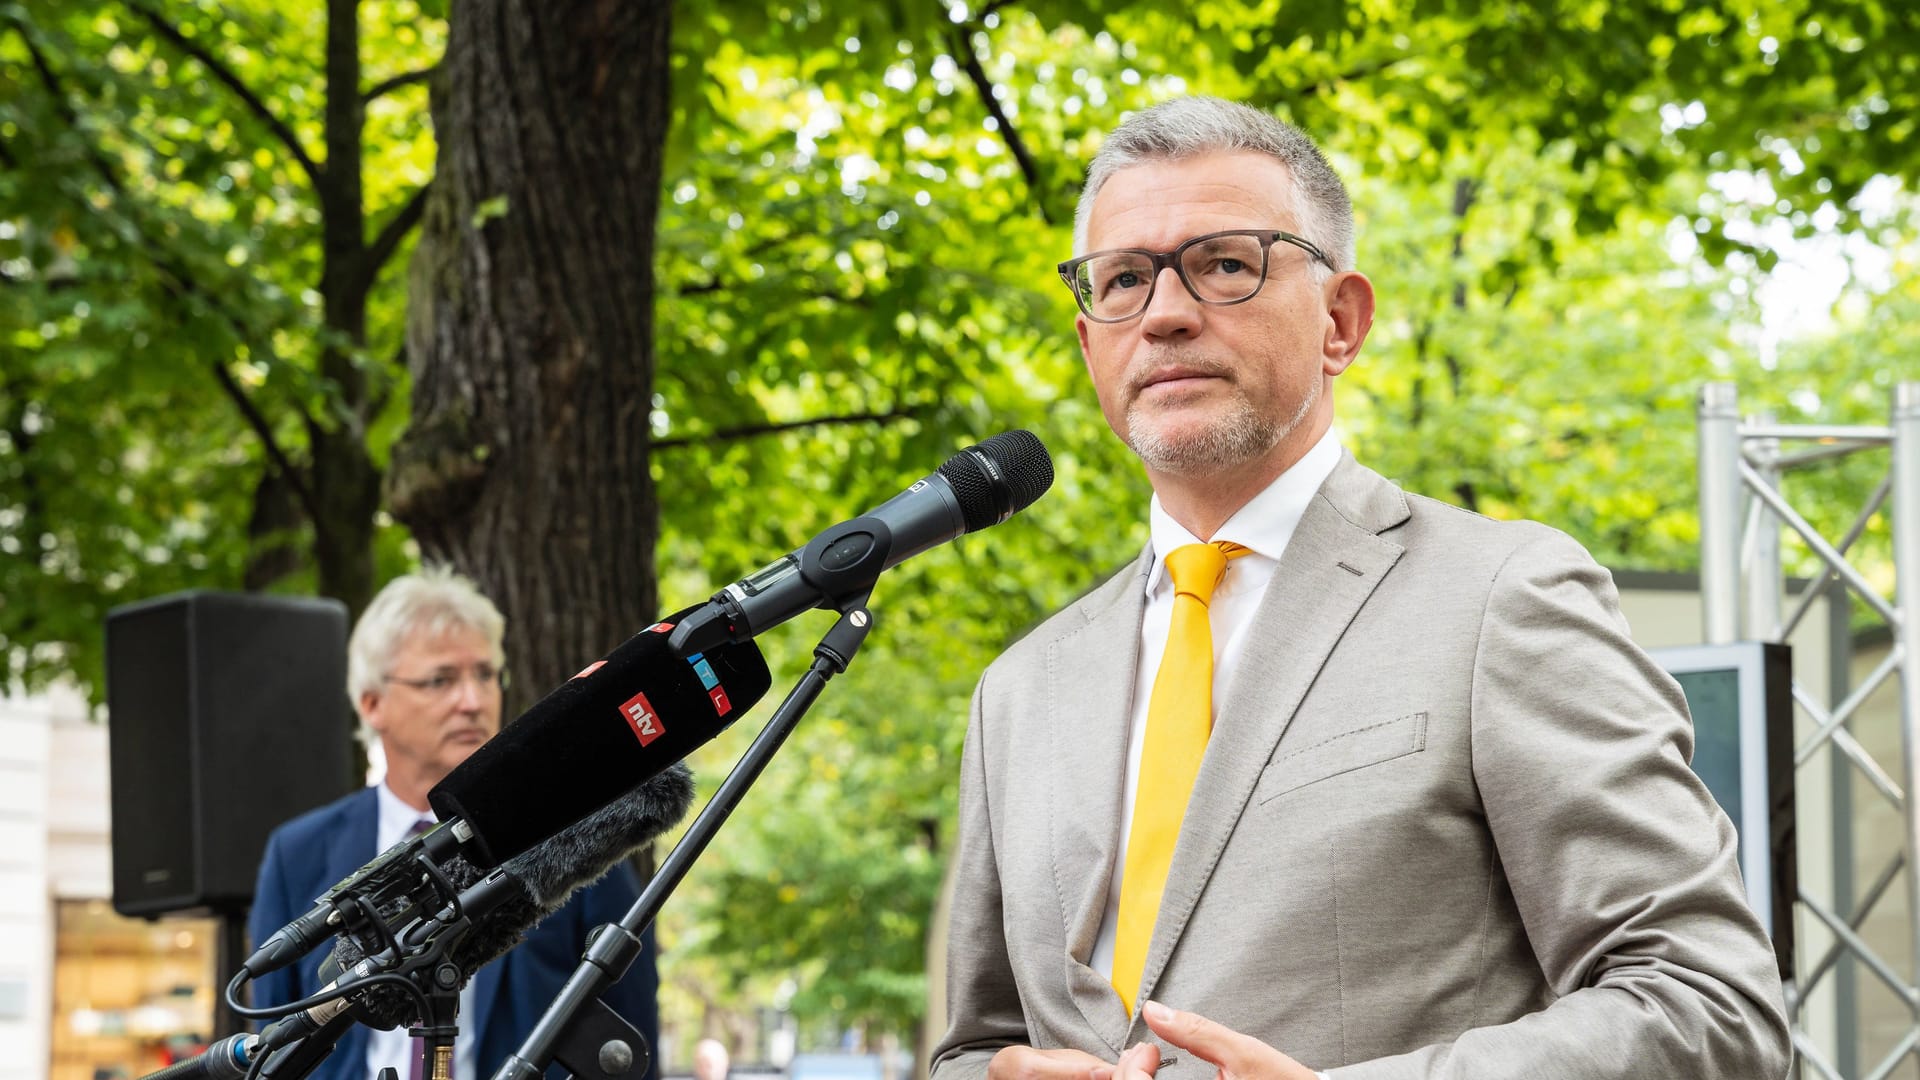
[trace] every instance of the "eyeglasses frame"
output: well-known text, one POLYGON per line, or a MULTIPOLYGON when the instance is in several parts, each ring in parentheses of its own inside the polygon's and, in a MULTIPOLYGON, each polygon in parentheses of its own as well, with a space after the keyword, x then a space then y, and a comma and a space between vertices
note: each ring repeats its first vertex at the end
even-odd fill
POLYGON ((1285 242, 1301 249, 1337 273, 1339 268, 1319 247, 1305 238, 1283 230, 1259 229, 1232 229, 1189 238, 1170 252, 1156 252, 1141 248, 1118 248, 1095 251, 1057 264, 1057 272, 1074 296, 1081 313, 1093 321, 1108 324, 1123 323, 1139 317, 1150 307, 1161 273, 1170 266, 1195 302, 1215 306, 1231 306, 1246 302, 1256 297, 1264 287, 1270 262, 1270 250, 1274 243, 1285 242), (1187 276, 1180 260, 1185 251, 1197 244, 1229 236, 1253 236, 1261 241, 1260 283, 1247 296, 1232 300, 1210 300, 1202 297, 1187 276), (1075 279, 1079 268, 1092 259, 1119 254, 1136 254, 1145 256, 1152 262, 1152 274, 1147 292, 1139 310, 1120 318, 1107 318, 1093 314, 1075 279))
POLYGON ((409 678, 388 674, 381 676, 382 683, 393 683, 405 686, 426 694, 437 694, 443 697, 457 692, 459 686, 471 679, 481 687, 491 686, 504 692, 510 684, 509 669, 503 666, 495 670, 492 678, 474 678, 472 670, 460 672, 459 677, 448 689, 435 692, 431 686, 439 677, 432 675, 421 678, 409 678))

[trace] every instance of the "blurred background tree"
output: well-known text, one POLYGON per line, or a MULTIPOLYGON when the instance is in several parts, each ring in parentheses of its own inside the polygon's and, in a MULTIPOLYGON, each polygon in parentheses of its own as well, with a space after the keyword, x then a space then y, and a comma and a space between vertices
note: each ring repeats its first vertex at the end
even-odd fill
MULTIPOLYGON (((1050 0, 837 6, 817 2, 599 5, 379 0, 273 5, 254 0, 0 0, 0 655, 17 685, 72 677, 99 694, 102 619, 110 606, 191 586, 325 593, 358 608, 380 581, 422 558, 450 559, 507 607, 518 707, 630 632, 898 490, 959 447, 1013 426, 1036 430, 1056 459, 1055 491, 1015 523, 914 559, 881 584, 870 646, 788 747, 663 919, 668 1017, 721 1032, 777 996, 816 1035, 833 1026, 911 1041, 925 994, 921 952, 950 834, 953 774, 971 682, 1007 640, 1120 565, 1143 543, 1144 480, 1107 432, 1080 374, 1069 299, 1055 278, 1085 161, 1126 111, 1187 91, 1246 98, 1315 132, 1351 181, 1381 312, 1365 357, 1339 391, 1344 436, 1360 458, 1410 487, 1497 516, 1534 516, 1567 528, 1613 566, 1683 569, 1695 560, 1691 401, 1700 382, 1727 378, 1782 420, 1881 421, 1894 378, 1913 375, 1914 237, 1904 185, 1914 171, 1920 10, 1867 0, 1581 3, 1050 0)), ((1871 479, 1849 465, 1814 499, 1813 514, 1845 522, 1871 479)), ((824 616, 768 635, 767 651, 788 676, 805 661, 824 616)), ((695 759, 710 784, 746 741, 737 730, 695 759)), ((1886 549, 1885 517, 1861 541, 1868 560, 1886 549)))

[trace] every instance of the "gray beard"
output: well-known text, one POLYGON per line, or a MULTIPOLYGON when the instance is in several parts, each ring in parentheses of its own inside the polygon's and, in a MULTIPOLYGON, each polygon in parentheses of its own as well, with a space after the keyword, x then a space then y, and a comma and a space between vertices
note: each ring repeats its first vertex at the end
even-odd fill
POLYGON ((1236 398, 1232 410, 1201 432, 1179 439, 1169 438, 1149 424, 1139 423, 1133 408, 1129 408, 1127 444, 1150 470, 1175 475, 1190 475, 1242 464, 1265 455, 1297 429, 1318 399, 1319 385, 1317 380, 1293 416, 1283 421, 1259 414, 1245 397, 1236 398))

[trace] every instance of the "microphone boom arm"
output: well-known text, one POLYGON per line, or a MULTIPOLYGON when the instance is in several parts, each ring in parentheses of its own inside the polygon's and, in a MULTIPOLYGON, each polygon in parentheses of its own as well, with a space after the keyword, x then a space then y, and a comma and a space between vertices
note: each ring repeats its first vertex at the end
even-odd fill
POLYGON ((591 939, 580 964, 522 1044, 494 1073, 491 1080, 539 1080, 556 1057, 580 1080, 614 1080, 631 1070, 632 1050, 617 1034, 606 1038, 605 1018, 613 1013, 597 997, 622 977, 641 951, 641 933, 654 920, 662 906, 834 675, 845 672, 873 626, 868 588, 840 603, 840 617, 815 648, 815 659, 665 859, 619 924, 601 927, 591 939))

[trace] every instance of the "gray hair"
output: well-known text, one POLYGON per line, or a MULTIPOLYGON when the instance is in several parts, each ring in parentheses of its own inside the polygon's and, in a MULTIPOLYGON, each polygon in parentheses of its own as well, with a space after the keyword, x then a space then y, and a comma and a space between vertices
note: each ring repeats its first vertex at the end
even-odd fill
MULTIPOLYGON (((1086 254, 1088 221, 1095 198, 1107 180, 1122 169, 1154 160, 1178 160, 1216 152, 1250 151, 1267 154, 1288 169, 1297 228, 1342 270, 1355 269, 1356 247, 1352 207, 1346 188, 1317 145, 1299 129, 1249 106, 1212 97, 1195 96, 1175 99, 1131 115, 1108 136, 1093 159, 1074 216, 1074 254, 1086 254)), ((1313 264, 1316 281, 1334 272, 1316 260, 1313 264)))
POLYGON ((434 638, 460 628, 477 631, 490 643, 496 665, 504 665, 503 643, 505 619, 496 606, 470 580, 447 567, 426 567, 417 573, 394 578, 372 600, 353 629, 348 645, 348 693, 356 705, 364 693, 377 690, 389 672, 386 665, 407 638, 419 635, 434 638))

